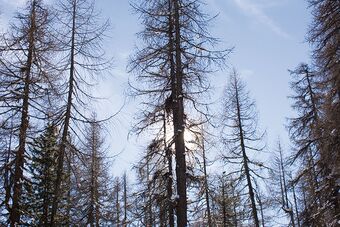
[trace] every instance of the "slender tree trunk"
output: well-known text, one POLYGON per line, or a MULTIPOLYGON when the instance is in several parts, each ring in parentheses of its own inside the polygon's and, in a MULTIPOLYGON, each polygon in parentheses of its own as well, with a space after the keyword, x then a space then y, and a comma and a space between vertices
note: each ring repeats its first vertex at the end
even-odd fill
POLYGON ((123 178, 123 191, 124 197, 123 195, 124 199, 124 216, 123 225, 124 227, 127 226, 127 178, 126 173, 124 173, 123 178))
POLYGON ((296 215, 298 227, 299 227, 301 226, 300 221, 298 209, 297 204, 297 200, 295 190, 295 186, 293 185, 292 187, 294 200, 295 208, 296 215))
POLYGON ((5 198, 4 203, 8 211, 10 211, 11 207, 10 209, 9 201, 11 196, 11 187, 10 176, 10 165, 9 160, 10 162, 10 156, 12 151, 12 147, 13 129, 13 121, 12 119, 11 125, 11 129, 9 141, 8 149, 6 158, 5 163, 4 184, 5 194, 5 198))
POLYGON ((173 91, 174 97, 173 121, 174 125, 175 141, 176 167, 177 191, 179 198, 177 202, 177 225, 183 227, 187 226, 187 208, 186 175, 186 164, 185 151, 184 132, 185 126, 184 117, 183 88, 183 78, 181 50, 181 36, 180 13, 180 7, 179 0, 172 0, 174 4, 174 19, 175 41, 175 90, 173 91))
POLYGON ((66 202, 67 200, 66 211, 66 224, 64 225, 70 225, 71 223, 71 210, 72 206, 71 191, 71 163, 73 159, 73 155, 71 153, 68 161, 67 164, 67 179, 66 177, 67 184, 66 189, 67 187, 67 197, 66 202))
POLYGON ((147 217, 146 223, 147 227, 152 227, 153 225, 153 219, 152 204, 152 200, 151 185, 149 181, 150 172, 149 167, 149 160, 147 160, 147 166, 146 164, 147 170, 147 179, 148 193, 147 212, 146 219, 147 217))
POLYGON ((116 226, 120 226, 120 211, 119 196, 119 182, 117 178, 117 183, 116 198, 116 226))
POLYGON ((95 149, 94 133, 92 129, 91 131, 92 135, 92 140, 91 159, 91 164, 90 169, 91 167, 91 171, 90 194, 90 205, 88 213, 88 219, 87 223, 90 224, 91 227, 93 227, 95 222, 94 221, 94 208, 96 205, 95 190, 96 190, 95 179, 95 157, 95 149))
POLYGON ((280 165, 282 172, 282 178, 283 192, 285 200, 284 204, 282 205, 285 207, 284 210, 286 212, 290 215, 291 222, 293 227, 295 227, 294 215, 293 212, 292 208, 290 208, 289 204, 288 195, 288 191, 286 183, 284 167, 283 163, 282 150, 280 145, 279 143, 280 160, 280 165))
POLYGON ((223 227, 227 227, 227 221, 226 208, 225 193, 225 177, 223 174, 222 178, 223 176, 222 181, 222 208, 223 212, 222 210, 223 214, 223 227))
POLYGON ((202 127, 202 146, 203 158, 203 162, 204 180, 205 193, 206 201, 207 210, 208 220, 208 226, 211 227, 212 227, 212 223, 210 207, 209 192, 208 181, 206 163, 205 145, 204 141, 203 126, 202 127))
POLYGON ((163 144, 164 142, 164 148, 166 152, 166 154, 168 165, 167 184, 167 197, 168 213, 168 217, 169 227, 174 227, 174 218, 173 203, 172 199, 173 191, 173 178, 172 159, 172 155, 171 148, 168 147, 166 139, 167 138, 166 121, 166 111, 164 111, 163 125, 164 133, 164 139, 163 144))
MULTIPOLYGON (((259 222, 256 205, 255 200, 254 190, 252 184, 252 182, 250 176, 250 171, 248 165, 248 159, 245 148, 243 132, 241 117, 240 106, 238 91, 237 85, 236 87, 235 85, 236 92, 237 110, 238 124, 239 130, 240 144, 242 152, 244 168, 245 173, 247 181, 248 191, 249 189, 249 196, 251 201, 253 220, 254 218, 254 224, 256 227, 260 227, 259 222)), ((237 84, 236 82, 235 80, 235 84, 237 84)))
POLYGON ((263 227, 265 227, 264 214, 263 210, 263 206, 262 201, 259 195, 257 193, 256 196, 259 204, 261 217, 261 222, 263 223, 261 223, 263 227))
POLYGON ((49 180, 50 175, 49 166, 45 164, 44 167, 44 174, 45 174, 43 182, 44 188, 43 187, 44 192, 43 205, 43 211, 41 220, 42 226, 47 226, 49 221, 48 218, 49 211, 49 207, 50 201, 49 202, 50 197, 49 193, 50 179, 49 180))
POLYGON ((72 24, 71 46, 70 61, 70 74, 69 81, 67 105, 65 114, 65 118, 62 136, 61 143, 59 151, 58 158, 57 175, 55 185, 54 196, 52 205, 51 220, 51 226, 54 227, 55 225, 55 217, 58 209, 58 205, 60 198, 61 194, 60 189, 63 173, 63 169, 64 159, 67 142, 69 128, 71 116, 71 112, 73 95, 74 86, 75 60, 75 47, 76 13, 77 1, 73 0, 73 6, 72 13, 73 11, 72 24))
POLYGON ((24 169, 26 140, 27 134, 27 130, 29 126, 29 117, 28 113, 29 105, 29 99, 31 78, 30 78, 32 63, 33 65, 34 51, 35 45, 34 47, 35 40, 34 36, 35 30, 35 19, 36 3, 34 0, 32 3, 32 9, 30 23, 29 36, 28 38, 29 44, 27 56, 27 61, 23 73, 25 77, 24 83, 23 100, 21 115, 21 121, 19 133, 19 145, 18 149, 16 153, 15 162, 15 167, 13 181, 14 182, 13 191, 12 205, 9 216, 10 222, 11 227, 18 226, 20 222, 21 210, 20 203, 20 199, 22 192, 23 170, 24 169))

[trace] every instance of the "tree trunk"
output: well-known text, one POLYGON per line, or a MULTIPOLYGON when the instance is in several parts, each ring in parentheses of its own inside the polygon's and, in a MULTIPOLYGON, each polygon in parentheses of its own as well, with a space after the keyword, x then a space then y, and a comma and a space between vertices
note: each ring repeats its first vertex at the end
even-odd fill
POLYGON ((34 46, 35 40, 34 36, 35 30, 35 20, 36 2, 33 0, 32 5, 31 19, 30 20, 31 24, 28 38, 29 44, 27 56, 27 60, 24 73, 25 74, 22 109, 21 114, 21 121, 19 133, 19 145, 18 149, 16 153, 15 162, 15 167, 13 181, 14 182, 13 191, 12 207, 11 207, 9 215, 10 223, 11 227, 16 226, 20 224, 20 208, 20 198, 22 193, 23 173, 25 158, 25 148, 26 144, 27 130, 29 126, 29 116, 28 111, 29 107, 29 103, 30 85, 31 81, 30 77, 31 71, 34 55, 34 46))
POLYGON ((295 227, 295 225, 294 216, 292 208, 290 208, 289 204, 288 195, 288 191, 286 183, 284 167, 283 162, 282 151, 281 146, 279 143, 280 161, 280 167, 282 171, 282 176, 283 194, 285 199, 284 201, 283 208, 285 212, 287 212, 290 216, 291 222, 293 227, 295 227))
POLYGON ((148 190, 147 207, 146 224, 147 227, 152 227, 153 225, 153 218, 152 203, 152 199, 151 186, 149 178, 150 178, 149 161, 148 159, 147 162, 147 166, 146 164, 147 170, 147 184, 148 190))
POLYGON ((248 191, 249 189, 249 196, 251 201, 253 220, 254 218, 254 224, 256 227, 260 227, 259 222, 256 205, 255 201, 254 188, 253 190, 252 182, 250 176, 250 171, 248 165, 248 159, 245 148, 243 132, 241 117, 240 106, 237 82, 235 81, 236 96, 237 108, 237 112, 238 122, 239 132, 240 144, 242 152, 244 168, 245 173, 247 181, 248 191))
POLYGON ((174 227, 174 218, 173 203, 172 199, 173 191, 173 177, 172 158, 172 154, 171 149, 172 148, 168 147, 166 139, 167 135, 166 124, 166 111, 164 111, 163 125, 164 133, 164 139, 163 144, 164 142, 164 147, 166 154, 168 165, 167 184, 167 195, 168 213, 168 217, 169 227, 174 227))
POLYGON ((223 227, 227 227, 227 221, 226 208, 225 193, 225 177, 223 173, 222 178, 223 176, 222 181, 222 201, 223 217, 223 227))
POLYGON ((93 227, 95 222, 94 212, 94 208, 96 205, 96 201, 97 203, 95 196, 96 185, 95 183, 96 179, 95 172, 95 163, 96 159, 95 150, 95 145, 94 132, 92 127, 91 133, 92 133, 91 137, 92 141, 91 146, 92 144, 91 155, 91 167, 90 165, 91 170, 91 174, 90 193, 90 205, 88 213, 88 219, 87 223, 90 224, 91 227, 93 227))
POLYGON ((58 205, 61 194, 60 189, 63 173, 63 169, 64 159, 66 147, 71 116, 72 101, 73 95, 74 86, 75 60, 75 47, 76 13, 77 1, 73 1, 73 5, 72 30, 71 40, 70 67, 69 87, 68 94, 67 105, 65 114, 65 118, 62 136, 58 157, 57 175, 55 185, 54 196, 52 205, 51 220, 51 226, 54 227, 55 225, 55 217, 58 209, 58 205))
POLYGON ((297 201, 295 190, 295 186, 293 185, 292 187, 294 200, 295 208, 296 215, 298 227, 299 227, 301 226, 300 221, 298 209, 297 204, 298 206, 297 201))
POLYGON ((13 129, 13 121, 12 119, 11 126, 11 130, 10 135, 8 148, 7 155, 5 161, 6 165, 5 163, 4 181, 5 197, 4 203, 8 211, 11 209, 9 203, 11 195, 11 184, 12 184, 10 180, 10 165, 9 160, 10 162, 10 156, 12 151, 12 147, 13 129))
POLYGON ((119 226, 120 224, 120 211, 119 196, 119 189, 120 191, 119 186, 120 188, 119 183, 118 179, 117 178, 117 183, 116 198, 116 226, 119 226))
POLYGON ((186 181, 186 165, 185 152, 184 131, 185 127, 184 116, 184 108, 182 87, 183 85, 183 79, 181 51, 181 37, 180 14, 180 7, 179 0, 173 0, 174 6, 174 14, 175 46, 175 90, 173 91, 174 97, 173 119, 175 138, 176 169, 177 187, 177 192, 179 197, 177 203, 177 225, 183 227, 187 226, 187 204, 186 181))
POLYGON ((206 162, 205 146, 204 142, 203 125, 202 128, 202 143, 203 161, 204 179, 204 186, 206 201, 207 210, 208 220, 208 226, 211 227, 212 227, 212 223, 211 216, 210 207, 209 194, 208 181, 206 165, 207 165, 206 162))
POLYGON ((264 214, 263 210, 263 206, 262 201, 259 194, 256 194, 257 199, 259 204, 261 217, 262 227, 265 227, 264 214))
POLYGON ((124 212, 123 227, 126 227, 127 225, 127 178, 126 171, 123 176, 123 186, 124 202, 124 212))

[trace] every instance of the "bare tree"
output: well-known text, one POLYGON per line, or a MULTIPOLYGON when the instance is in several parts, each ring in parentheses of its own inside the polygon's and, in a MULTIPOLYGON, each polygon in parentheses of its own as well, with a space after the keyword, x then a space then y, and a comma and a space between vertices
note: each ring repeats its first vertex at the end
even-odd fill
POLYGON ((66 1, 59 1, 59 21, 61 25, 60 36, 60 44, 63 56, 61 60, 66 78, 64 86, 66 88, 62 94, 65 98, 65 103, 60 109, 60 120, 62 128, 60 149, 58 155, 58 162, 57 177, 55 185, 51 221, 51 226, 55 225, 55 218, 58 208, 58 204, 61 197, 60 192, 61 181, 63 174, 63 168, 66 148, 69 144, 68 137, 69 133, 81 133, 79 123, 91 122, 84 112, 87 106, 87 100, 94 98, 86 91, 92 84, 88 83, 88 78, 92 78, 110 67, 110 61, 105 60, 102 44, 104 33, 108 27, 108 21, 100 25, 98 19, 98 15, 94 8, 94 1, 90 0, 68 0, 66 1))
POLYGON ((211 191, 212 204, 211 202, 212 210, 212 218, 213 226, 234 226, 236 227, 241 225, 243 217, 243 214, 241 206, 241 201, 240 194, 236 186, 237 181, 230 176, 227 176, 225 171, 221 174, 217 174, 214 178, 212 178, 210 187, 211 191))
POLYGON ((6 197, 4 202, 9 212, 9 222, 11 226, 19 225, 22 212, 21 201, 22 189, 25 179, 24 175, 26 156, 27 142, 30 141, 30 135, 34 130, 36 123, 47 118, 47 112, 46 103, 52 93, 53 81, 51 54, 55 49, 53 43, 53 39, 49 27, 51 23, 51 15, 41 0, 29 0, 23 13, 18 13, 16 17, 18 23, 12 24, 9 33, 4 36, 1 42, 0 77, 0 114, 1 118, 0 127, 9 133, 11 141, 4 166, 5 176, 4 180, 6 193, 6 197))
POLYGON ((146 3, 144 1, 139 5, 133 5, 137 12, 141 14, 143 23, 145 30, 139 34, 145 42, 145 46, 137 51, 130 64, 130 70, 135 72, 137 77, 137 81, 142 82, 137 86, 131 85, 136 94, 148 96, 148 100, 157 100, 152 103, 146 101, 142 103, 146 105, 146 110, 141 113, 141 129, 161 122, 160 113, 165 109, 170 110, 173 129, 173 140, 170 144, 174 144, 176 165, 176 187, 179 198, 176 208, 177 225, 182 226, 187 226, 187 169, 184 133, 189 115, 184 109, 185 106, 191 106, 200 113, 199 105, 203 104, 196 99, 209 89, 209 83, 205 75, 211 72, 211 67, 212 63, 222 63, 228 51, 214 51, 210 50, 217 40, 211 37, 207 30, 209 19, 205 14, 200 11, 200 2, 196 0, 153 0, 146 3), (152 89, 149 88, 152 83, 152 89))
POLYGON ((273 160, 269 174, 270 177, 268 182, 269 192, 269 196, 271 200, 271 207, 275 210, 279 210, 283 211, 288 218, 289 222, 289 226, 296 226, 296 220, 294 215, 292 198, 291 193, 291 180, 290 176, 291 170, 288 160, 285 156, 280 140, 278 140, 276 149, 272 159, 273 160))
POLYGON ((313 48, 313 56, 314 64, 319 75, 319 79, 322 83, 323 93, 323 122, 322 127, 324 138, 328 138, 322 144, 320 151, 320 158, 318 164, 322 177, 320 184, 320 191, 324 201, 324 207, 333 208, 325 210, 324 214, 327 222, 332 226, 336 226, 339 219, 340 207, 340 197, 339 190, 340 186, 337 179, 340 179, 340 172, 339 168, 340 158, 339 152, 340 148, 340 97, 340 64, 339 60, 340 56, 340 37, 339 33, 340 23, 340 2, 329 0, 309 0, 310 8, 312 9, 313 19, 308 35, 308 40, 313 48))
POLYGON ((164 148, 164 138, 160 137, 159 139, 154 139, 147 148, 146 153, 141 159, 138 164, 134 166, 140 179, 138 185, 137 190, 134 194, 134 196, 139 202, 138 206, 143 208, 137 215, 137 219, 138 219, 148 226, 160 225, 161 226, 173 226, 173 208, 177 199, 169 196, 169 190, 172 196, 173 184, 169 185, 169 177, 171 176, 169 173, 167 152, 164 148))
POLYGON ((327 141, 323 138, 322 127, 323 129, 322 117, 323 113, 322 109, 323 103, 323 96, 319 76, 317 72, 310 69, 310 67, 306 64, 301 64, 293 71, 291 71, 291 75, 294 77, 291 86, 295 93, 291 98, 295 101, 292 107, 298 112, 298 116, 289 119, 289 131, 291 140, 294 144, 294 151, 291 160, 292 163, 300 162, 302 165, 294 181, 294 185, 298 183, 298 181, 303 181, 307 180, 309 187, 304 187, 305 195, 308 197, 305 209, 309 209, 302 213, 309 214, 314 214, 314 215, 307 217, 303 214, 303 219, 308 223, 313 219, 315 224, 322 225, 321 223, 324 222, 321 197, 318 192, 320 185, 320 181, 321 177, 319 169, 320 153, 324 142, 327 141))
POLYGON ((256 202, 256 191, 254 187, 254 182, 256 178, 260 178, 259 171, 265 166, 260 162, 250 158, 251 152, 258 152, 262 151, 264 147, 260 145, 265 133, 259 134, 257 127, 257 114, 255 110, 255 103, 251 100, 243 82, 234 69, 230 76, 229 83, 227 87, 223 98, 225 101, 223 108, 222 133, 223 142, 227 145, 229 152, 222 155, 224 159, 227 163, 237 165, 237 170, 231 173, 239 172, 239 181, 242 181, 245 176, 245 184, 248 189, 248 193, 251 206, 253 220, 253 224, 258 227, 261 225, 258 217, 258 208, 256 202))

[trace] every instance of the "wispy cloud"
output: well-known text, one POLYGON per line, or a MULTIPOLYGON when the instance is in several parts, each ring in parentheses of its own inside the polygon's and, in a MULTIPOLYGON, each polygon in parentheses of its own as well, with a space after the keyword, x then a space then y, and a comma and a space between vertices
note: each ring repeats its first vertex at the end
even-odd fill
POLYGON ((239 8, 247 14, 266 26, 272 31, 279 36, 287 39, 291 39, 292 37, 287 33, 278 25, 267 15, 266 14, 260 6, 254 3, 247 0, 234 0, 234 1, 239 8))

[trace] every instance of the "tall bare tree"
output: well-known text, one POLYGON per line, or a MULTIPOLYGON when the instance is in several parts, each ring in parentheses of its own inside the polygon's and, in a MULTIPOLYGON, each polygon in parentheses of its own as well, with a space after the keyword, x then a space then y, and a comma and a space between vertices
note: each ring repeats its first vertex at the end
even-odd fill
POLYGON ((261 152, 264 147, 260 145, 264 135, 264 133, 260 134, 257 127, 257 115, 254 101, 250 99, 248 92, 246 91, 245 84, 238 75, 235 69, 234 69, 230 76, 229 83, 227 87, 223 98, 225 102, 223 107, 222 134, 223 141, 226 145, 229 151, 223 155, 225 161, 230 164, 236 164, 237 171, 239 174, 239 181, 241 181, 245 178, 245 184, 248 189, 248 194, 250 202, 254 226, 260 227, 260 222, 258 216, 258 208, 256 202, 256 191, 254 182, 260 178, 259 172, 264 166, 261 162, 254 159, 252 153, 255 152, 261 152))
POLYGON ((206 77, 211 71, 213 63, 221 64, 229 51, 214 51, 210 49, 218 41, 211 37, 207 29, 209 19, 200 9, 201 3, 197 0, 153 0, 147 2, 143 1, 139 4, 133 5, 137 12, 141 14, 143 24, 146 28, 139 34, 146 44, 131 58, 130 70, 136 73, 137 81, 144 83, 132 87, 136 94, 146 96, 148 100, 155 100, 154 102, 146 101, 142 103, 147 107, 141 114, 141 129, 161 122, 161 112, 165 109, 170 110, 173 130, 173 140, 170 144, 174 144, 176 165, 176 188, 179 198, 176 205, 177 226, 186 226, 188 221, 187 216, 187 177, 186 148, 184 138, 184 133, 189 115, 185 110, 185 106, 192 106, 194 110, 200 111, 199 107, 201 103, 196 99, 209 89, 209 82, 206 77))
POLYGON ((85 141, 81 149, 82 151, 81 155, 77 155, 80 159, 79 166, 80 172, 78 177, 79 179, 79 185, 77 189, 78 199, 77 215, 78 217, 77 224, 93 226, 99 226, 106 223, 105 216, 108 211, 107 202, 110 189, 110 176, 108 172, 109 165, 108 158, 104 145, 105 143, 103 132, 103 127, 100 123, 96 122, 96 118, 93 114, 92 121, 86 131, 87 137, 86 135, 85 141))
POLYGON ((94 1, 90 0, 67 0, 65 1, 59 1, 59 20, 61 27, 59 36, 62 53, 61 63, 64 69, 65 79, 63 94, 65 98, 65 104, 60 108, 61 136, 61 142, 58 157, 58 163, 57 176, 55 186, 53 202, 51 220, 51 226, 55 225, 55 217, 58 210, 58 204, 61 197, 60 190, 66 149, 69 144, 68 138, 69 133, 82 132, 79 128, 79 123, 91 122, 84 112, 87 107, 88 99, 94 98, 88 92, 88 88, 92 85, 88 79, 94 77, 110 67, 110 61, 106 60, 102 46, 102 42, 104 37, 104 33, 108 27, 108 22, 100 24, 97 14, 95 10, 94 1))
POLYGON ((5 200, 9 213, 9 222, 11 226, 19 225, 22 213, 21 206, 22 187, 25 180, 24 174, 26 158, 27 142, 31 139, 30 134, 38 129, 34 127, 36 123, 47 118, 47 112, 46 103, 52 92, 53 82, 51 54, 54 51, 53 36, 50 29, 51 19, 51 14, 41 0, 29 0, 23 13, 18 13, 16 17, 17 22, 12 24, 9 32, 3 38, 1 42, 0 77, 0 112, 1 120, 0 125, 1 129, 7 131, 10 135, 11 144, 4 167, 5 175, 5 184, 6 196, 5 200))
POLYGON ((320 151, 320 159, 318 165, 322 174, 322 178, 320 186, 321 192, 324 202, 324 206, 330 208, 325 211, 326 222, 333 226, 335 226, 340 218, 340 196, 339 192, 340 186, 338 180, 340 177, 340 168, 339 170, 340 157, 339 153, 340 147, 340 96, 340 64, 339 60, 340 56, 340 36, 339 32, 340 26, 340 2, 329 0, 308 0, 311 10, 312 8, 313 20, 308 35, 308 40, 312 46, 313 50, 313 60, 319 75, 319 79, 322 83, 323 93, 323 105, 322 109, 324 115, 322 127, 323 133, 323 137, 327 138, 322 144, 320 151))
POLYGON ((322 109, 323 103, 323 95, 321 87, 321 82, 318 73, 310 68, 307 64, 300 64, 295 70, 290 72, 294 79, 291 83, 291 87, 294 91, 294 95, 290 97, 295 101, 292 107, 298 112, 298 116, 289 119, 289 131, 291 140, 294 144, 294 151, 291 160, 292 163, 302 163, 301 167, 294 181, 294 185, 300 181, 307 181, 308 187, 303 187, 305 195, 308 197, 305 209, 304 214, 315 214, 310 216, 302 215, 303 219, 308 223, 313 222, 321 226, 324 221, 322 209, 322 203, 320 195, 317 191, 319 190, 321 177, 319 169, 320 152, 322 148, 323 141, 322 124, 322 117, 323 113, 322 109))
POLYGON ((275 210, 279 211, 283 211, 287 217, 289 221, 289 226, 296 226, 296 219, 294 213, 294 205, 291 191, 292 191, 291 183, 292 179, 291 180, 290 174, 292 170, 290 167, 290 163, 288 159, 285 155, 285 153, 280 140, 278 140, 276 149, 271 159, 273 160, 269 172, 268 188, 270 201, 270 206, 275 210))

